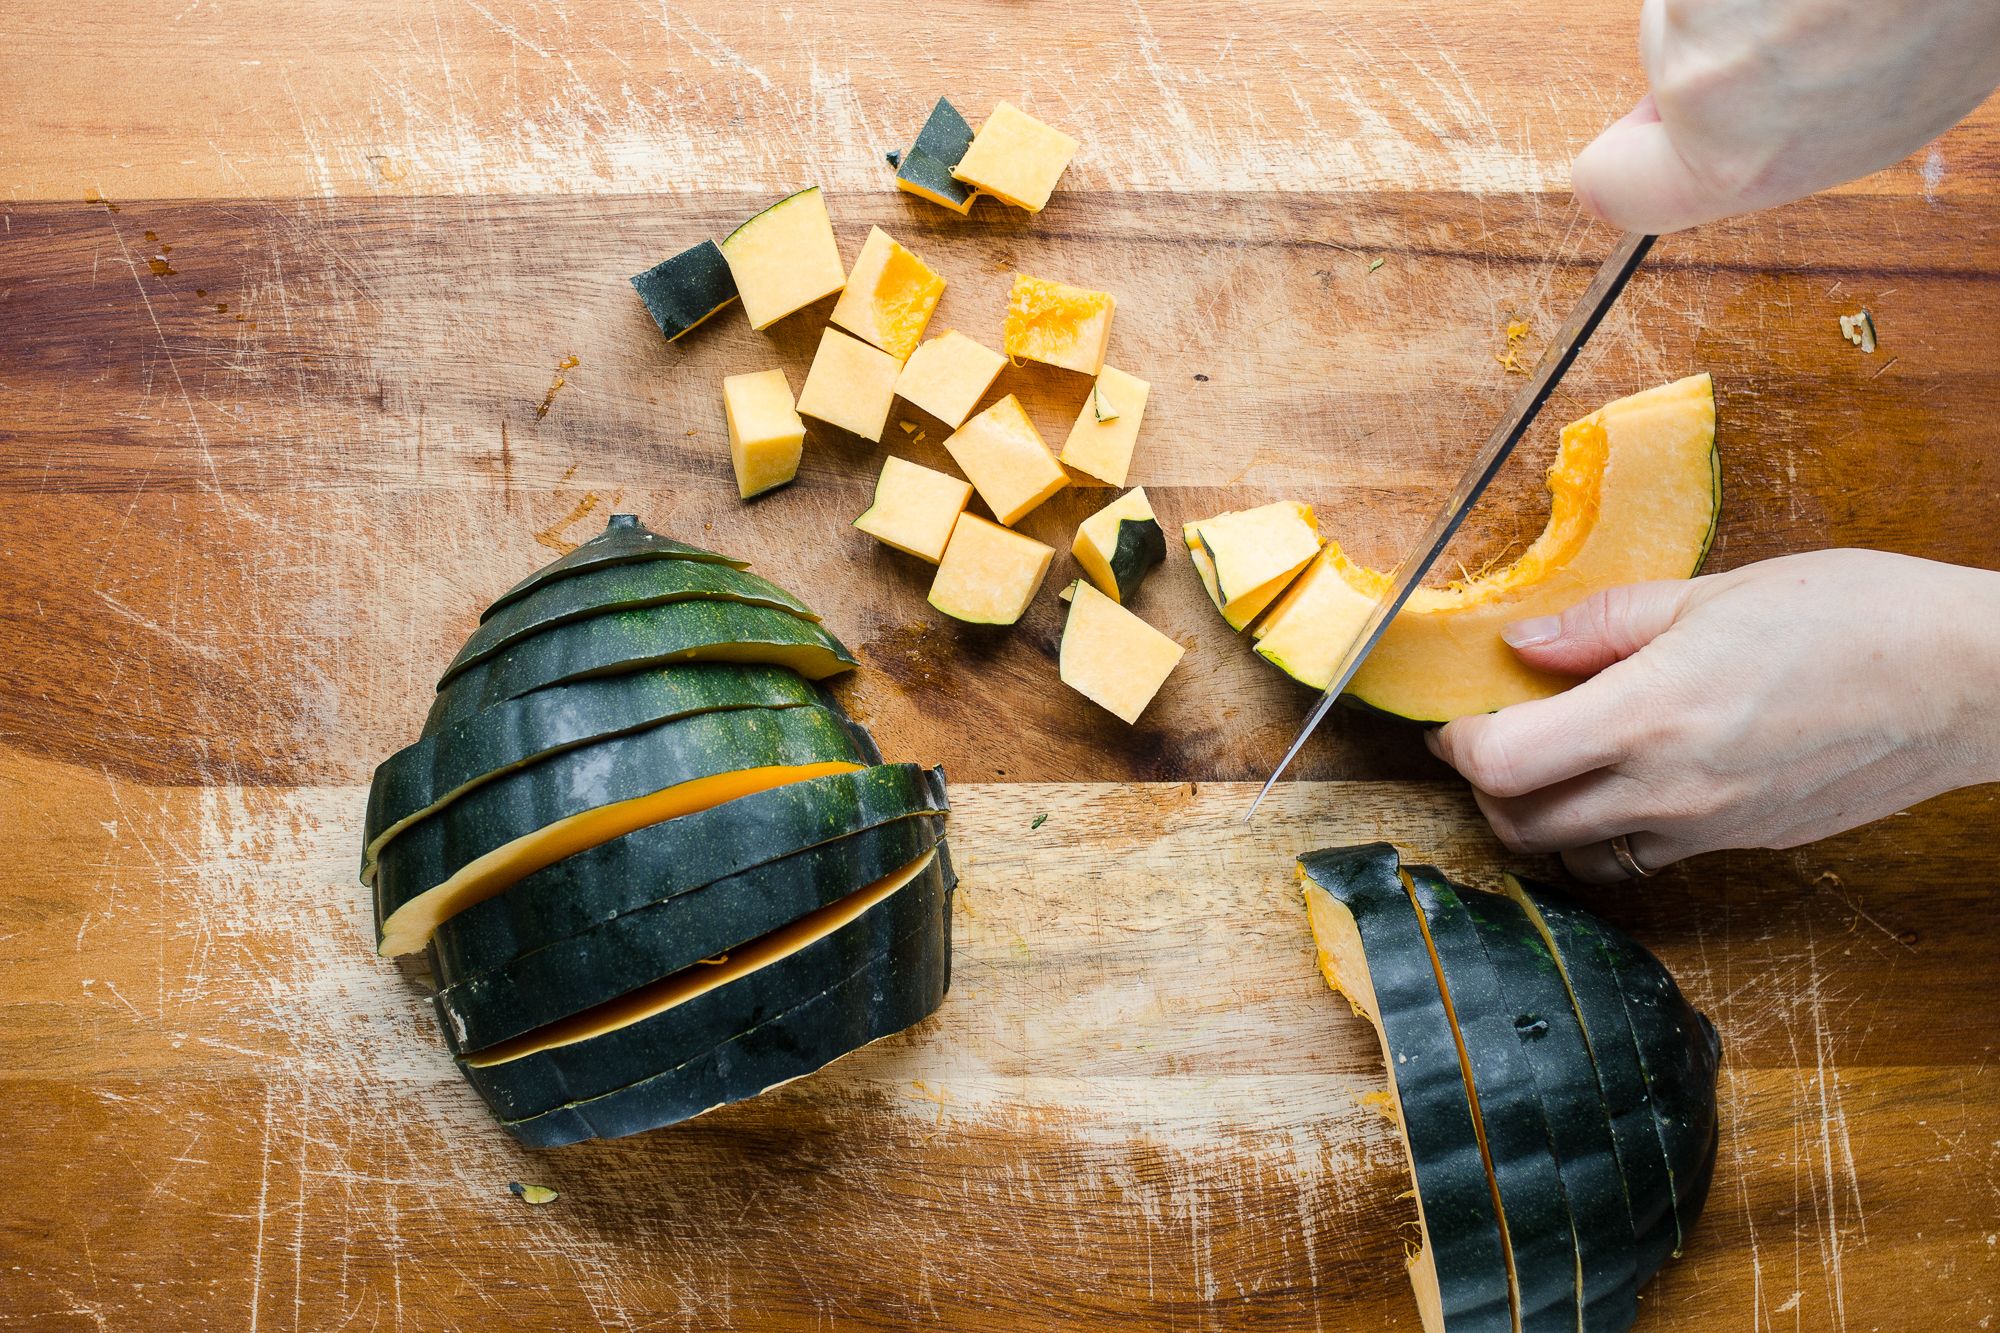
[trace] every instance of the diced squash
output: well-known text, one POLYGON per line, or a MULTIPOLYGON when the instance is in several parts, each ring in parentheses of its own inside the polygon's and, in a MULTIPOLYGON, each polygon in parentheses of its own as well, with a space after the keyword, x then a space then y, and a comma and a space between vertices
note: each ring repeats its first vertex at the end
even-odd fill
POLYGON ((888 353, 828 327, 823 333, 798 402, 799 412, 878 444, 886 427, 901 363, 888 353))
POLYGON ((1106 365, 1082 408, 1059 457, 1063 463, 1115 486, 1124 486, 1150 388, 1148 382, 1106 365))
POLYGON ((1042 210, 1079 146, 1078 141, 1003 101, 998 103, 951 174, 958 180, 1007 203, 1035 212, 1042 210))
POLYGON ((713 241, 706 240, 629 279, 668 341, 677 340, 738 298, 738 290, 723 254, 713 241))
POLYGON ((944 446, 1001 523, 1010 526, 1069 483, 1069 478, 1041 438, 1016 397, 1011 393, 972 419, 945 440, 944 446))
POLYGON ((896 395, 955 429, 964 423, 1006 364, 1006 357, 956 331, 948 331, 917 346, 903 367, 895 386, 896 395))
POLYGON ((795 408, 789 385, 782 368, 725 377, 722 385, 732 464, 742 498, 749 498, 794 480, 800 462, 805 428, 795 408))
POLYGON ((1036 361, 1094 376, 1101 373, 1116 301, 1108 292, 1069 286, 1019 273, 1014 280, 1003 327, 1003 349, 1010 358, 1036 361))
POLYGON ((944 98, 938 99, 912 147, 901 154, 896 179, 897 188, 963 215, 968 214, 975 197, 975 191, 952 175, 973 140, 973 132, 960 113, 944 98))
POLYGON ((1059 651, 1059 674, 1062 681, 1128 724, 1136 722, 1185 652, 1180 645, 1084 581, 1078 580, 1069 588, 1071 605, 1059 651))
POLYGON ((1241 631, 1269 604, 1269 600, 1259 601, 1254 598, 1241 599, 1233 609, 1223 608, 1217 588, 1213 563, 1202 544, 1194 522, 1183 524, 1183 537, 1193 564, 1207 594, 1222 612, 1226 622, 1234 629, 1241 631))
POLYGON ((941 612, 966 622, 991 624, 1013 624, 1019 619, 1041 585, 1055 553, 1052 547, 966 512, 957 519, 929 595, 929 602, 941 612))
POLYGON ((954 526, 972 495, 972 487, 966 482, 892 455, 885 458, 872 504, 852 525, 892 547, 936 564, 941 560, 954 526))
POLYGON ((1166 540, 1143 489, 1135 488, 1080 524, 1071 552, 1094 584, 1106 595, 1121 604, 1127 604, 1148 572, 1164 561, 1166 540))
POLYGON ((831 315, 831 321, 903 362, 913 353, 945 288, 946 280, 879 228, 872 227, 831 315))
POLYGON ((752 327, 760 330, 842 288, 846 277, 821 189, 816 186, 794 193, 744 222, 726 237, 720 247, 733 276, 752 327))
MULTIPOLYGON (((1275 600, 1296 575, 1318 554, 1320 543, 1315 516, 1309 505, 1288 501, 1220 515, 1190 524, 1211 569, 1203 575, 1212 599, 1232 626, 1241 628, 1275 600)), ((1199 570, 1205 561, 1195 560, 1199 570)), ((1196 543, 1189 541, 1191 554, 1196 543)))

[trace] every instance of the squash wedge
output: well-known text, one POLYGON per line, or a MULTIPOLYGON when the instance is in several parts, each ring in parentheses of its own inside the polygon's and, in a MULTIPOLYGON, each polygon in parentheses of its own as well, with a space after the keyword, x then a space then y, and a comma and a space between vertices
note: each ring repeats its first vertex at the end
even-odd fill
POLYGON ((526 577, 502 594, 482 612, 481 621, 537 589, 588 570, 658 559, 684 559, 747 568, 748 562, 678 542, 650 530, 633 514, 613 514, 608 521, 605 531, 526 577))

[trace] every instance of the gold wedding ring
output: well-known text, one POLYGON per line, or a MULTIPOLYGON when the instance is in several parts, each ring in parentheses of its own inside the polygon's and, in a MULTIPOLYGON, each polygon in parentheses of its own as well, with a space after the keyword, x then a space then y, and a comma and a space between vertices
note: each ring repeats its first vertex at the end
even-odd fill
POLYGON ((1630 878, 1649 878, 1654 872, 1641 865, 1633 853, 1628 835, 1620 834, 1610 839, 1608 844, 1613 858, 1630 878))

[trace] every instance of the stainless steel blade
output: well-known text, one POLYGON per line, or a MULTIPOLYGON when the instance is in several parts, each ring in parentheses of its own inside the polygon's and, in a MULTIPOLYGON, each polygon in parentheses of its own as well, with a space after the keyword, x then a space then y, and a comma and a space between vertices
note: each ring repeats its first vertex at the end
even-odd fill
POLYGON ((1244 821, 1248 822, 1418 586, 1429 572, 1520 440, 1653 244, 1653 235, 1625 234, 1604 262, 1479 454, 1472 461, 1436 517, 1397 567, 1391 586, 1358 633, 1327 688, 1307 716, 1303 728, 1263 786, 1244 821))

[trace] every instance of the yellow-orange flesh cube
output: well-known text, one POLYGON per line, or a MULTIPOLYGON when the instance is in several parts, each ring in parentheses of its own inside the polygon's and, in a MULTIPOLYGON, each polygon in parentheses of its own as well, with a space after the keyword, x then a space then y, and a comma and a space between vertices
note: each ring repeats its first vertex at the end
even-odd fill
POLYGON ((1245 622, 1256 613, 1247 606, 1254 601, 1258 610, 1268 605, 1318 553, 1321 543, 1312 507, 1290 500, 1221 515, 1192 524, 1212 565, 1216 585, 1211 595, 1227 617, 1236 612, 1245 622))
POLYGON ((903 362, 912 355, 947 283, 915 254, 873 226, 831 314, 831 321, 903 362))
POLYGON ((941 612, 966 622, 992 624, 1015 624, 1036 594, 1054 557, 1054 548, 969 513, 958 516, 929 594, 929 602, 941 612))
POLYGON ((1077 141, 1002 100, 980 128, 952 174, 956 179, 1007 203, 1035 212, 1042 210, 1079 146, 1077 141))
POLYGON ((1059 673, 1062 681, 1128 724, 1136 723, 1183 655, 1183 647, 1086 582, 1078 579, 1069 589, 1071 603, 1059 651, 1059 673))
POLYGON ((1037 432, 1017 398, 1010 394, 973 418, 944 441, 944 446, 1000 522, 1010 526, 1066 485, 1070 480, 1037 432))
POLYGON ((892 455, 886 457, 870 508, 853 521, 853 526, 894 548, 936 564, 942 558, 951 533, 972 494, 972 487, 966 482, 892 455))
POLYGON ((762 330, 790 314, 842 288, 846 277, 821 189, 814 186, 794 194, 745 221, 726 237, 720 247, 739 290, 745 313, 754 329, 762 330))
POLYGON ((1115 306, 1112 294, 1019 274, 1013 283, 1003 326, 1003 351, 1016 360, 1032 360, 1094 376, 1101 373, 1115 306))
POLYGON ((782 368, 725 377, 723 393, 732 464, 742 498, 748 498, 794 480, 801 458, 805 426, 795 409, 789 385, 782 368))
POLYGON ((1106 365, 1102 370, 1066 441, 1059 461, 1115 487, 1124 487, 1150 388, 1148 382, 1106 365))
POLYGON ((902 369, 894 389, 898 396, 954 429, 963 424, 1006 364, 1006 357, 960 333, 950 330, 917 346, 902 369))
POLYGON ((886 426, 901 365, 892 355, 829 327, 823 333, 798 402, 799 413, 833 425, 878 444, 886 426))

